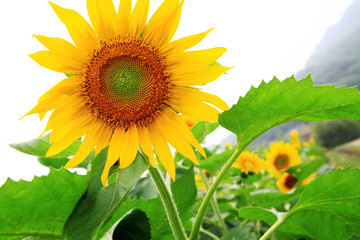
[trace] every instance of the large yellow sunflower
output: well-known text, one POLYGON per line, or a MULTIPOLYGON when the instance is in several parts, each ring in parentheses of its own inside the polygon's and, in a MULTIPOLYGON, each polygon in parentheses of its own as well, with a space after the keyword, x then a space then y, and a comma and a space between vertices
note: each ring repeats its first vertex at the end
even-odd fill
POLYGON ((301 161, 297 151, 294 147, 288 143, 285 143, 284 145, 283 141, 271 144, 270 149, 270 151, 265 153, 266 154, 267 164, 268 171, 272 171, 271 176, 273 176, 277 178, 279 178, 281 173, 285 171, 289 168, 296 165, 300 164, 301 161))
POLYGON ((197 120, 216 121, 219 111, 228 109, 227 104, 216 96, 198 90, 189 86, 206 84, 214 80, 230 68, 218 65, 212 65, 227 49, 217 48, 195 51, 186 51, 201 41, 211 30, 176 40, 171 41, 179 23, 180 15, 184 1, 172 0, 165 0, 148 21, 149 0, 138 0, 133 10, 131 0, 121 0, 117 13, 111 0, 87 0, 87 7, 91 25, 76 11, 50 3, 56 14, 65 25, 75 45, 63 39, 34 35, 48 50, 29 55, 32 59, 49 69, 71 75, 54 86, 39 99, 38 104, 26 115, 38 113, 42 118, 48 111, 52 111, 44 132, 52 129, 50 140, 51 146, 46 156, 56 155, 76 140, 84 136, 83 143, 74 157, 66 164, 66 168, 76 167, 96 147, 96 154, 109 145, 107 160, 101 179, 105 187, 110 167, 119 160, 119 168, 126 168, 133 162, 139 148, 148 156, 151 165, 155 167, 153 150, 171 177, 175 179, 175 165, 168 143, 183 155, 198 164, 193 146, 205 157, 205 153, 188 128, 181 115, 185 115, 197 120))
POLYGON ((258 155, 254 153, 250 153, 249 151, 245 151, 240 154, 236 161, 233 165, 234 167, 239 168, 241 172, 245 172, 247 175, 249 171, 251 171, 257 173, 259 173, 259 171, 264 171, 265 169, 265 161, 258 156, 258 155))

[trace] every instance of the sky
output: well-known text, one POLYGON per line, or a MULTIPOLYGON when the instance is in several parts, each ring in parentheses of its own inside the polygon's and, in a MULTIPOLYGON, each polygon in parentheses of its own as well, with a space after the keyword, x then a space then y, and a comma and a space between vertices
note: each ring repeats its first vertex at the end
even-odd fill
MULTIPOLYGON (((353 0, 208 0, 186 0, 184 4, 180 24, 174 39, 202 32, 215 27, 213 31, 198 45, 194 49, 203 49, 215 47, 227 47, 227 52, 218 60, 222 65, 235 67, 214 82, 202 87, 203 90, 217 95, 227 102, 229 106, 236 103, 239 97, 245 95, 252 85, 256 87, 262 80, 269 81, 275 76, 281 80, 291 76, 303 68, 327 29, 339 21, 347 8, 353 0)), ((0 6, 0 50, 2 61, 0 65, 1 74, 0 105, 2 111, 0 129, 0 149, 1 153, 0 164, 0 185, 5 182, 8 177, 16 181, 23 179, 29 181, 35 176, 47 175, 48 169, 40 165, 35 157, 26 155, 11 148, 7 144, 25 141, 38 137, 45 127, 46 121, 40 122, 38 116, 32 115, 19 121, 19 119, 36 104, 39 97, 51 87, 64 78, 63 74, 54 72, 41 67, 26 55, 45 49, 31 34, 36 34, 62 38, 71 41, 65 27, 57 17, 51 8, 47 0, 30 1, 26 0, 1 1, 0 6)), ((85 0, 54 0, 53 2, 63 7, 74 9, 88 20, 85 0)), ((153 13, 162 1, 158 0, 151 0, 149 13, 153 13)), ((218 131, 209 137, 210 141, 224 137, 226 133, 222 131, 218 131)), ((113 2, 118 7, 119 0, 113 2)))

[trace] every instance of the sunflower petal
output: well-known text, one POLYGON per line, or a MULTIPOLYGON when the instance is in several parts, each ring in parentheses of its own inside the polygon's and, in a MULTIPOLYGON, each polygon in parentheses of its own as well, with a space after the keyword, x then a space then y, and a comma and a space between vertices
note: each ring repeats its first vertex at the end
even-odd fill
POLYGON ((143 126, 139 126, 141 127, 138 127, 139 141, 140 146, 143 151, 147 156, 152 167, 156 167, 155 164, 154 156, 152 146, 151 140, 149 132, 147 128, 143 126))
POLYGON ((120 164, 119 168, 126 168, 132 164, 133 163, 138 152, 139 142, 137 128, 133 126, 128 128, 125 134, 124 143, 123 141, 122 147, 121 145, 122 150, 120 154, 120 164))
POLYGON ((87 21, 78 13, 74 10, 63 8, 55 4, 50 2, 51 7, 52 7, 59 18, 65 25, 72 39, 77 46, 86 52, 90 52, 98 45, 99 41, 94 31, 87 21))
POLYGON ((187 101, 197 101, 209 103, 218 108, 224 111, 229 109, 228 105, 220 98, 215 95, 214 95, 195 89, 186 88, 174 86, 173 89, 173 98, 180 100, 187 101))
POLYGON ((131 15, 132 5, 131 0, 121 0, 119 6, 117 17, 117 21, 120 35, 126 35, 130 33, 131 31, 130 27, 131 21, 131 15))
POLYGON ((148 15, 149 9, 149 0, 138 0, 135 5, 131 18, 134 25, 134 32, 135 36, 140 36, 140 35, 144 30, 146 23, 148 15))
POLYGON ((88 13, 91 23, 94 28, 100 39, 107 39, 115 36, 117 31, 115 27, 116 19, 116 14, 114 6, 112 0, 98 0, 87 0, 87 7, 88 13))
POLYGON ((180 74, 173 76, 172 81, 174 85, 183 86, 188 86, 201 85, 209 83, 215 80, 219 77, 224 73, 231 69, 231 67, 226 67, 219 65, 212 65, 214 66, 209 66, 198 71, 194 72, 189 72, 184 74, 180 74))
POLYGON ((80 72, 81 68, 81 64, 73 59, 66 57, 63 56, 51 51, 43 50, 45 51, 40 51, 36 53, 28 55, 31 57, 31 58, 42 66, 51 70, 67 74, 77 74, 80 72))
POLYGON ((199 164, 197 160, 196 156, 192 148, 189 144, 182 136, 178 131, 178 129, 174 127, 173 121, 169 119, 158 116, 160 117, 156 120, 155 121, 156 126, 157 124, 157 128, 165 139, 180 153, 184 156, 189 159, 193 162, 198 165, 199 164))
POLYGON ((56 38, 39 35, 34 35, 35 38, 51 51, 62 56, 76 60, 81 62, 85 59, 86 55, 84 52, 72 44, 65 40, 60 38, 56 38))
POLYGON ((161 43, 170 41, 169 37, 170 38, 176 28, 178 24, 178 12, 181 11, 182 6, 183 2, 179 3, 179 0, 165 0, 156 11, 151 18, 148 23, 144 31, 143 37, 147 40, 156 43, 161 43))
POLYGON ((175 165, 173 157, 169 147, 166 140, 164 139, 157 128, 155 124, 151 124, 149 127, 149 132, 151 137, 151 141, 154 147, 154 148, 159 160, 169 174, 171 178, 175 181, 175 165))
POLYGON ((178 52, 182 52, 194 46, 204 39, 208 33, 212 31, 215 28, 213 28, 209 30, 198 34, 196 34, 189 36, 170 42, 166 48, 165 47, 165 51, 169 51, 170 50, 176 53, 178 52))
POLYGON ((119 158, 120 156, 120 147, 122 144, 124 140, 125 132, 122 128, 116 128, 112 136, 110 141, 107 159, 105 165, 103 172, 101 176, 101 181, 104 187, 105 187, 108 179, 108 176, 111 166, 114 165, 119 158))

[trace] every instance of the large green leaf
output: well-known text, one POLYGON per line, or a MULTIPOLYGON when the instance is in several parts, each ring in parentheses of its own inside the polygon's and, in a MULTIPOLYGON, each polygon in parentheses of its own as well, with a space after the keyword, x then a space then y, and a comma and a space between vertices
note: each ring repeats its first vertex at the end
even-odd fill
POLYGON ((207 135, 214 131, 219 125, 219 123, 217 122, 208 122, 200 121, 194 125, 191 130, 195 137, 198 141, 200 143, 202 143, 207 135))
POLYGON ((9 180, 0 188, 0 239, 22 239, 29 236, 37 238, 43 238, 62 239, 61 235, 64 225, 74 208, 77 202, 85 192, 87 185, 88 176, 82 176, 75 173, 71 173, 64 169, 56 170, 51 169, 48 176, 37 177, 31 182, 22 181, 16 182, 9 180))
POLYGON ((256 240, 258 239, 255 233, 251 232, 249 227, 239 227, 235 228, 232 228, 229 232, 224 239, 225 240, 256 240))
POLYGON ((253 204, 260 207, 269 208, 278 206, 278 205, 291 202, 299 198, 301 194, 304 190, 306 186, 298 186, 295 191, 289 194, 284 194, 278 191, 267 191, 261 190, 254 192, 250 193, 248 197, 253 204))
POLYGON ((230 158, 235 151, 235 148, 232 149, 228 150, 226 150, 219 154, 214 154, 209 157, 206 159, 201 161, 199 166, 196 167, 198 167, 206 170, 213 174, 220 169, 223 164, 230 158))
POLYGON ((106 161, 107 153, 107 147, 91 162, 91 170, 89 174, 89 184, 87 192, 84 198, 79 201, 75 209, 66 223, 64 230, 64 235, 65 239, 95 239, 97 236, 103 224, 110 220, 116 209, 121 206, 122 203, 126 198, 133 185, 140 177, 147 168, 148 166, 140 154, 138 154, 133 164, 125 169, 118 169, 117 166, 113 176, 114 181, 105 188, 103 187, 100 179, 106 161))
POLYGON ((339 119, 360 119, 360 95, 356 88, 344 88, 346 87, 335 88, 335 86, 314 86, 310 76, 299 81, 292 77, 281 82, 275 78, 268 83, 262 82, 258 88, 252 87, 245 97, 240 97, 238 103, 226 111, 219 115, 219 123, 225 128, 231 131, 237 135, 240 148, 244 148, 263 133, 273 127, 287 122, 296 120, 307 121, 321 121, 339 119))
POLYGON ((253 220, 260 220, 265 222, 269 224, 270 225, 272 225, 278 220, 277 213, 273 211, 258 207, 244 207, 239 209, 239 217, 244 219, 253 220))
MULTIPOLYGON (((61 152, 54 156, 46 157, 46 154, 51 145, 49 142, 50 134, 46 134, 40 138, 37 138, 29 141, 18 143, 10 144, 11 147, 21 152, 38 157, 38 161, 43 165, 48 167, 52 167, 58 169, 64 166, 67 162, 69 160, 68 157, 75 155, 79 148, 81 144, 81 140, 78 140, 73 143, 67 148, 61 152)), ((87 168, 88 163, 94 158, 95 154, 93 152, 81 163, 77 167, 87 168)))
POLYGON ((304 235, 319 240, 328 240, 330 235, 332 240, 340 240, 350 238, 354 233, 360 235, 360 188, 357 186, 360 181, 360 169, 345 169, 318 176, 317 178, 310 183, 301 196, 297 205, 288 212, 284 217, 288 218, 283 225, 280 226, 279 230, 299 235, 304 235))

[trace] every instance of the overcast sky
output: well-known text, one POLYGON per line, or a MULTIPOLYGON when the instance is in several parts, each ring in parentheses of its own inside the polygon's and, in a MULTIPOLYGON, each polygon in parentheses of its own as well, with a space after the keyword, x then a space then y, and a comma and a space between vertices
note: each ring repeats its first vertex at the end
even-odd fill
MULTIPOLYGON (((230 106, 236 102, 240 95, 244 96, 252 85, 257 86, 262 80, 269 81, 275 76, 282 80, 302 69, 318 43, 322 38, 327 28, 339 21, 345 10, 353 0, 212 0, 186 0, 183 9, 180 25, 174 39, 201 32, 216 27, 196 49, 202 49, 220 46, 229 49, 218 61, 223 65, 235 67, 216 81, 202 88, 223 98, 230 106)), ((38 164, 36 158, 18 152, 9 147, 9 143, 25 141, 35 138, 40 134, 45 126, 45 122, 40 122, 38 117, 34 115, 19 121, 17 120, 36 104, 39 97, 48 89, 64 78, 63 74, 57 73, 40 67, 26 55, 45 49, 31 34, 37 34, 64 38, 71 41, 66 29, 52 10, 47 0, 9 0, 0 2, 0 49, 2 62, 0 66, 2 83, 0 96, 1 111, 1 129, 0 150, 2 154, 0 160, 0 185, 9 177, 15 180, 23 179, 31 180, 33 176, 47 174, 48 169, 38 164)), ((61 6, 74 9, 88 19, 85 0, 54 0, 55 3, 61 6)), ((162 0, 151 1, 150 11, 154 12, 162 0)), ((114 5, 118 6, 119 0, 114 5)))

